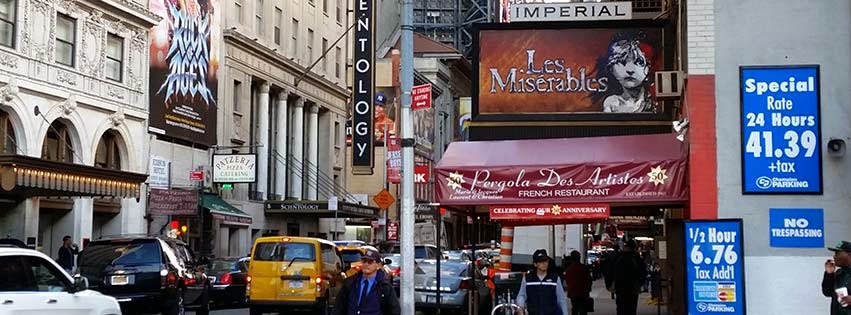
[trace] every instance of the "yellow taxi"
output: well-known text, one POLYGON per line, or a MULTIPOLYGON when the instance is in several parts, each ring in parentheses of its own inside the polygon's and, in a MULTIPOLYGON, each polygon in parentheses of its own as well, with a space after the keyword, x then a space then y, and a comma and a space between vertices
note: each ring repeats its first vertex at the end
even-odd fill
POLYGON ((314 314, 330 314, 336 298, 345 278, 340 258, 333 243, 322 239, 303 237, 275 236, 258 238, 252 248, 247 279, 246 295, 251 315, 275 312, 284 312, 291 309, 300 308, 311 308, 314 314))

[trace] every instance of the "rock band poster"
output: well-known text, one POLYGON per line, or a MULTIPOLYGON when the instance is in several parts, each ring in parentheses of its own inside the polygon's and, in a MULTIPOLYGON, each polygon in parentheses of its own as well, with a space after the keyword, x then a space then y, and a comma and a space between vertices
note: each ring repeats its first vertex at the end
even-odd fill
POLYGON ((477 31, 474 71, 478 85, 473 96, 473 114, 476 120, 662 120, 671 119, 671 105, 655 98, 655 72, 668 69, 672 55, 664 48, 673 46, 665 43, 671 40, 670 31, 665 25, 618 21, 590 23, 501 23, 481 25, 477 31))
POLYGON ((211 145, 216 143, 217 71, 219 67, 218 53, 221 43, 217 38, 221 36, 219 27, 221 20, 217 0, 151 0, 149 9, 163 18, 158 25, 154 26, 151 33, 150 56, 151 61, 149 90, 150 106, 150 125, 153 132, 202 144, 211 145))

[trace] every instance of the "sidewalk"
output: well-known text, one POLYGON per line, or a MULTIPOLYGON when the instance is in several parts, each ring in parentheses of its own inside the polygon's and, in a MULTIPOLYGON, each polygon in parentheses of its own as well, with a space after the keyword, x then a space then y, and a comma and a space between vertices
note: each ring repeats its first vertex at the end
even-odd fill
MULTIPOLYGON (((595 301, 595 312, 588 314, 591 315, 616 315, 616 305, 615 300, 611 298, 611 294, 605 288, 605 284, 602 278, 594 281, 591 294, 595 301)), ((637 315, 646 315, 667 314, 666 305, 661 305, 660 312, 657 313, 657 305, 647 305, 650 298, 650 293, 642 293, 639 297, 639 301, 637 311, 637 315)))

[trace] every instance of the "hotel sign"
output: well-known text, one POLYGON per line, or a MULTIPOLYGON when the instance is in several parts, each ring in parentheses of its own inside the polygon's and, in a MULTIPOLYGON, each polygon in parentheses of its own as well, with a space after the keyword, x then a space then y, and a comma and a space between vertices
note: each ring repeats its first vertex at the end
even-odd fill
POLYGON ((256 159, 256 155, 252 154, 230 154, 226 155, 213 155, 213 183, 255 183, 257 172, 256 159))
POLYGON ((373 111, 374 89, 374 32, 374 0, 355 0, 355 15, 356 19, 353 57, 354 57, 353 91, 352 104, 353 109, 352 116, 352 173, 358 175, 373 175, 374 159, 374 115, 373 111))
POLYGON ((632 19, 632 2, 624 1, 620 2, 580 3, 524 3, 510 4, 510 22, 553 21, 587 21, 610 20, 625 20, 632 19))

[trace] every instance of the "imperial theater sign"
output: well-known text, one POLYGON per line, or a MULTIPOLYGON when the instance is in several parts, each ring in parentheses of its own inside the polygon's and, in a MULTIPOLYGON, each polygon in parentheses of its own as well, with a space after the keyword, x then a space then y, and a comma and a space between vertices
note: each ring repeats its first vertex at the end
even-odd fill
POLYGON ((581 21, 604 20, 621 20, 632 19, 632 2, 628 1, 614 2, 583 2, 549 1, 518 1, 508 5, 501 5, 501 10, 508 11, 510 18, 510 22, 551 21, 581 21))

